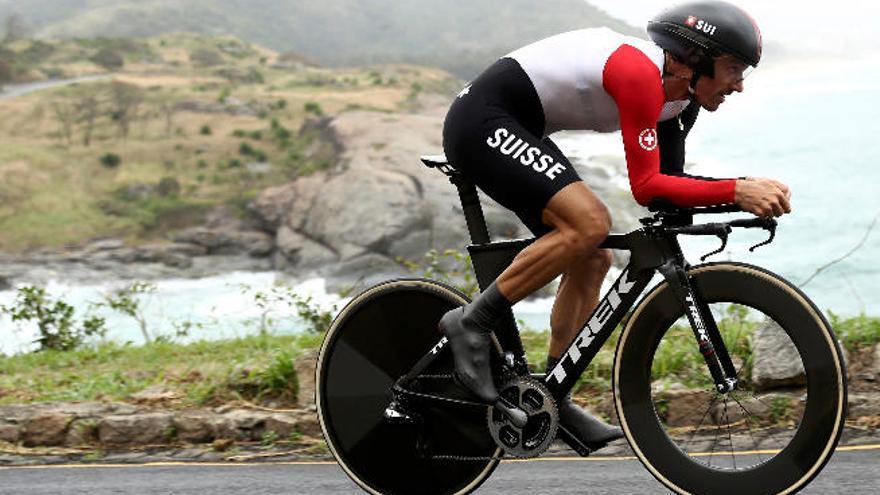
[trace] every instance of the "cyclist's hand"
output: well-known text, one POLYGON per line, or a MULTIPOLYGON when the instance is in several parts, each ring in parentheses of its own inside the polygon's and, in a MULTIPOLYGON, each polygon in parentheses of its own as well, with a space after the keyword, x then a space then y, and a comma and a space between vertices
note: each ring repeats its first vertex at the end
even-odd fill
POLYGON ((737 180, 735 188, 735 202, 746 211, 761 217, 779 216, 791 212, 790 201, 790 190, 785 184, 771 179, 749 177, 737 180))

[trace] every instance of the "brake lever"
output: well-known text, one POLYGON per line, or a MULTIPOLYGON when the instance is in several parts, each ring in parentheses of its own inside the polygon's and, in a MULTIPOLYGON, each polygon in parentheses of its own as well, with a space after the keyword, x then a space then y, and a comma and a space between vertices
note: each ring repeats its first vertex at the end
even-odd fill
POLYGON ((728 240, 729 229, 721 232, 716 234, 716 235, 722 242, 721 246, 716 250, 711 252, 704 255, 700 258, 701 262, 705 262, 705 260, 709 257, 722 252, 726 247, 728 240))
POLYGON ((768 239, 749 248, 749 252, 753 252, 758 248, 765 245, 770 244, 774 240, 776 231, 777 223, 775 219, 762 219, 763 221, 761 227, 762 229, 767 230, 770 234, 768 239))

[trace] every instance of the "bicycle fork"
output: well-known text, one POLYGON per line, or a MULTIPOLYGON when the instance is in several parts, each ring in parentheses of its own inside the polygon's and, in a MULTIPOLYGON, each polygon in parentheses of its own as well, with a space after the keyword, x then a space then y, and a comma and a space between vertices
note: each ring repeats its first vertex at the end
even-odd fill
POLYGON ((657 269, 667 281, 681 304, 688 319, 699 347, 713 379, 717 391, 722 394, 735 390, 738 384, 737 374, 720 332, 707 304, 703 299, 696 281, 689 278, 682 263, 674 260, 668 260, 657 269))

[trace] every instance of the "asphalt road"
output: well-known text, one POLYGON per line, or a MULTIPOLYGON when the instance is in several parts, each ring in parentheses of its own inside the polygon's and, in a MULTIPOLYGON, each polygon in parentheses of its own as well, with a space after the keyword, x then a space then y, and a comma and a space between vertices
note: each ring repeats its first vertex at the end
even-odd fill
MULTIPOLYGON (((31 495, 118 495, 122 494, 179 495, 274 495, 303 494, 313 495, 361 493, 335 464, 278 463, 274 464, 240 464, 236 465, 172 464, 109 467, 89 466, 67 466, 0 469, 0 494, 31 495)), ((649 494, 666 492, 636 460, 604 458, 586 459, 557 458, 523 462, 503 462, 491 477, 477 493, 482 495, 497 494, 564 494, 587 493, 591 495, 614 494, 649 494)), ((880 493, 880 444, 857 450, 838 451, 823 472, 801 493, 810 494, 844 493, 851 495, 880 493)))

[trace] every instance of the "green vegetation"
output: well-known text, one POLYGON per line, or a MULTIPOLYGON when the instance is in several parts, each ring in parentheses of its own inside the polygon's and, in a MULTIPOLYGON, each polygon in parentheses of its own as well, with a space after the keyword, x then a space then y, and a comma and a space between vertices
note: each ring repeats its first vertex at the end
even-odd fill
MULTIPOLYGON (((0 357, 0 404, 40 401, 125 400, 132 394, 154 385, 161 385, 181 398, 172 405, 181 407, 212 406, 235 400, 293 405, 300 390, 295 362, 302 357, 314 355, 338 308, 321 309, 310 299, 282 286, 259 292, 243 285, 242 296, 250 298, 263 312, 255 323, 259 332, 255 335, 236 339, 182 343, 173 340, 184 335, 195 325, 186 322, 175 324, 176 335, 156 338, 152 325, 142 346, 104 342, 86 345, 86 338, 97 333, 75 335, 72 345, 41 345, 39 352, 0 357), (306 331, 295 335, 273 335, 278 323, 290 319, 289 311, 306 324, 306 331), (269 313, 280 301, 287 308, 282 316, 269 313)), ((705 368, 689 327, 679 324, 670 329, 658 349, 652 372, 655 380, 695 387, 707 386, 705 368)), ((60 324, 69 329, 77 328, 65 302, 49 300, 40 289, 30 288, 22 291, 14 306, 1 308, 8 314, 25 314, 26 319, 48 322, 46 334, 55 335, 60 324)), ((741 364, 748 380, 751 338, 758 326, 740 306, 728 306, 716 318, 735 361, 741 364)), ((611 390, 610 378, 617 332, 595 358, 576 386, 575 391, 598 399, 611 390)), ((136 283, 106 297, 101 304, 134 318, 147 332, 138 298, 151 291, 150 284, 136 283)), ((533 371, 543 371, 550 331, 526 328, 520 323, 522 340, 533 371)), ((831 315, 840 335, 858 335, 859 348, 877 343, 876 333, 855 332, 848 329, 875 329, 880 319, 862 316, 846 319, 831 315)), ((438 253, 427 255, 427 264, 435 276, 442 276, 454 284, 458 279, 446 271, 467 261, 465 256, 444 253, 453 264, 444 268, 438 264, 438 253)), ((770 401, 770 415, 776 420, 785 420, 793 408, 787 398, 770 401)), ((466 281, 462 288, 472 287, 466 281)))
POLYGON ((296 70, 276 66, 276 62, 294 59, 233 38, 178 34, 152 39, 115 39, 111 38, 37 41, 22 39, 0 44, 0 79, 9 71, 7 80, 40 79, 51 73, 63 78, 114 71, 112 78, 86 81, 0 101, 4 118, 0 125, 0 199, 0 252, 83 243, 94 237, 112 235, 133 244, 165 238, 169 231, 198 224, 206 211, 220 204, 244 205, 265 188, 336 166, 341 149, 329 127, 329 117, 351 108, 389 112, 411 107, 413 88, 423 88, 419 93, 449 94, 459 81, 439 70, 406 66, 374 66, 367 69, 325 69, 306 64, 296 70), (378 90, 367 85, 372 73, 385 82, 378 90), (247 167, 254 162, 272 166, 247 167), (211 56, 216 64, 204 63, 211 56))
POLYGON ((101 336, 106 333, 105 320, 99 317, 86 315, 78 322, 74 316, 74 308, 62 300, 52 300, 43 288, 35 287, 23 287, 19 289, 13 306, 0 306, 0 313, 8 314, 13 322, 31 322, 36 324, 39 334, 36 341, 39 351, 69 351, 80 347, 87 338, 94 336, 101 336))
POLYGON ((108 153, 101 156, 100 161, 103 166, 108 169, 112 169, 116 168, 120 165, 122 161, 121 157, 117 154, 113 153, 108 153))
POLYGON ((852 351, 873 346, 880 343, 880 318, 870 317, 863 314, 857 317, 851 318, 843 318, 830 311, 828 313, 831 324, 844 347, 848 350, 852 351))
POLYGON ((473 298, 479 291, 479 287, 471 267, 471 258, 467 253, 453 249, 448 249, 441 252, 435 249, 431 249, 424 256, 422 260, 410 260, 402 258, 397 258, 397 262, 401 264, 418 276, 435 280, 452 286, 462 292, 469 298, 473 298))
POLYGON ((130 395, 154 385, 160 385, 180 395, 179 407, 212 406, 235 400, 272 401, 290 404, 295 402, 298 386, 293 366, 294 361, 319 346, 322 334, 306 333, 294 336, 257 335, 233 340, 203 341, 187 344, 157 341, 141 346, 111 343, 105 343, 70 351, 50 350, 43 352, 0 357, 0 404, 51 401, 127 400, 130 395))

